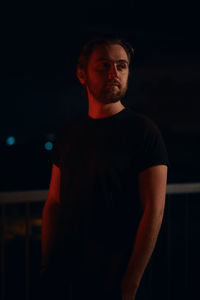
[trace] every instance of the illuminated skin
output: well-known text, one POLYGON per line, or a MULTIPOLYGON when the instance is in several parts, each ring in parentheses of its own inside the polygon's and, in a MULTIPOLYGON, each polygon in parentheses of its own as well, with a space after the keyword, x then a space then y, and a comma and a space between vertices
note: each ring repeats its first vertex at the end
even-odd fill
POLYGON ((90 56, 88 63, 87 70, 77 69, 77 75, 80 81, 86 88, 88 96, 89 109, 88 113, 90 117, 97 118, 103 118, 112 115, 121 111, 124 107, 121 102, 121 100, 124 96, 126 94, 128 81, 129 69, 129 60, 126 52, 123 47, 117 44, 112 44, 110 45, 102 45, 95 48, 90 56))

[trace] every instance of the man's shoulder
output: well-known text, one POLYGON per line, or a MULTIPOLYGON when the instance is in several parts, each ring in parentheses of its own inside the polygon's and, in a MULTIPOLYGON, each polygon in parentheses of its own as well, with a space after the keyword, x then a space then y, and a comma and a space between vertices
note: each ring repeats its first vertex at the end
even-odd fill
POLYGON ((156 123, 148 116, 142 113, 136 111, 132 108, 128 107, 127 110, 127 118, 128 122, 134 126, 136 126, 139 130, 139 128, 142 129, 158 129, 156 123))
POLYGON ((55 135, 60 139, 65 138, 70 135, 74 135, 77 132, 79 132, 84 128, 84 124, 86 123, 86 115, 82 115, 84 116, 78 116, 71 119, 66 119, 61 122, 57 128, 56 133, 55 135))

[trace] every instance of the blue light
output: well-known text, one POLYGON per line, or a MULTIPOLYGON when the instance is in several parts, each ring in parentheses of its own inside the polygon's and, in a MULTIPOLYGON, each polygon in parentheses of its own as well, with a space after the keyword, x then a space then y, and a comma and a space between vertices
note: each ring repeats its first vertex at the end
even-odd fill
POLYGON ((16 140, 15 137, 11 136, 6 139, 6 144, 9 146, 13 146, 14 145, 16 140))
POLYGON ((45 149, 49 151, 53 149, 53 143, 49 141, 47 143, 46 141, 44 148, 45 146, 45 149))

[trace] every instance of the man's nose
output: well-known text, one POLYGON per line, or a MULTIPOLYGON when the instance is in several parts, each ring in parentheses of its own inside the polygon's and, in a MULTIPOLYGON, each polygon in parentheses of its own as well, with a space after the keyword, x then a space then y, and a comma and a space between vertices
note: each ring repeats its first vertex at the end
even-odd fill
POLYGON ((117 77, 117 69, 114 63, 110 65, 109 72, 108 76, 110 80, 111 79, 117 77))

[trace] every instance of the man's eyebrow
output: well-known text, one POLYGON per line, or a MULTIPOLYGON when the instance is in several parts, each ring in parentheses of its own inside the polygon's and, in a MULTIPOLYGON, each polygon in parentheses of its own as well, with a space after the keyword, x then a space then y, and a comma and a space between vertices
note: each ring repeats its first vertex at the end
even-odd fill
POLYGON ((118 60, 117 62, 122 63, 130 64, 128 63, 130 62, 124 59, 120 59, 122 60, 118 60))
MULTIPOLYGON (((97 62, 102 61, 113 61, 107 58, 102 57, 98 59, 97 58, 97 62)), ((129 61, 128 61, 124 59, 121 59, 116 61, 118 63, 124 63, 129 64, 129 61)))

